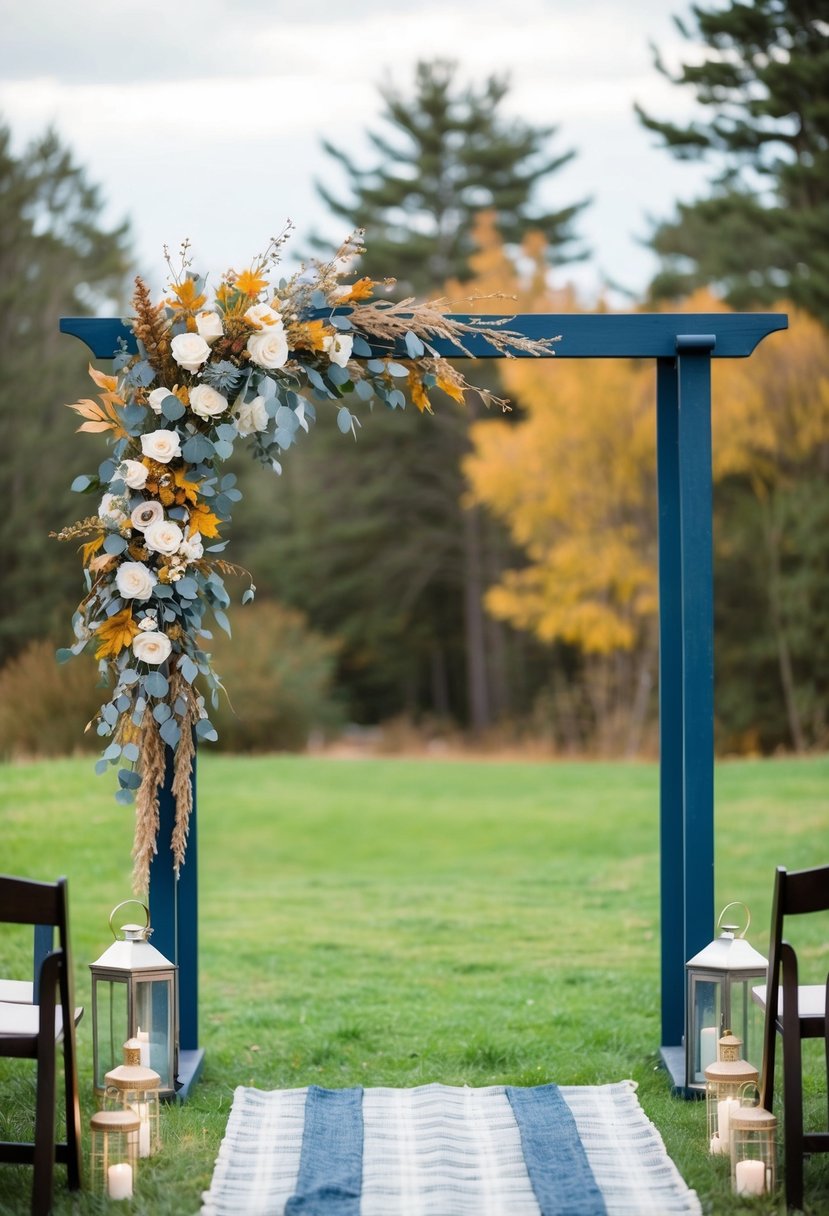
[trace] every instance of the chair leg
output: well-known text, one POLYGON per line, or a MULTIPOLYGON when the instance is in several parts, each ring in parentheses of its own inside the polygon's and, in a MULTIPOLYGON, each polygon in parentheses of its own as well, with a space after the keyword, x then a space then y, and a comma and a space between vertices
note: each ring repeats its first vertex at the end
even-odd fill
POLYGON ((32 1216, 47 1216, 51 1209, 52 1200, 55 1154, 55 1110, 56 1048, 53 1036, 41 1037, 37 1066, 37 1084, 35 1122, 34 1173, 32 1193, 32 1216))
POLYGON ((70 1026, 64 1033, 64 1073, 67 1158, 67 1185, 70 1190, 79 1190, 82 1185, 81 1158, 82 1149, 80 1108, 77 1072, 77 1063, 74 1027, 70 1026))
POLYGON ((803 1205, 803 1176, 804 1170, 803 1129, 802 1064, 800 1029, 798 1015, 798 1003, 796 965, 793 952, 784 941, 782 948, 784 975, 783 1058, 783 1104, 784 1126, 785 1181, 787 1207, 801 1209, 803 1205), (791 953, 793 972, 786 984, 787 950, 791 953))

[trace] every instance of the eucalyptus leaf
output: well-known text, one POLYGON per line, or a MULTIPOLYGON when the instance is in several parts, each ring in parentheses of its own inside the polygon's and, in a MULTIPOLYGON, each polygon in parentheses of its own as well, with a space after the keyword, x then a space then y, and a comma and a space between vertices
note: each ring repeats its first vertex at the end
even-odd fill
POLYGON ((195 727, 197 738, 210 741, 215 741, 219 738, 215 729, 207 718, 198 720, 195 727))
POLYGON ((164 742, 172 748, 176 748, 179 742, 181 733, 178 725, 174 718, 170 717, 159 727, 159 733, 164 742))
POLYGON ((340 331, 349 331, 353 329, 353 324, 349 315, 343 314, 335 314, 330 317, 330 324, 336 329, 340 331))
POLYGON ((179 664, 179 670, 184 679, 192 685, 198 674, 198 669, 196 665, 189 656, 184 655, 179 664))
POLYGON ((404 338, 404 342, 408 354, 410 358, 415 359, 423 355, 424 351, 424 346, 422 341, 411 331, 407 331, 404 338))
POLYGON ((195 579, 189 576, 184 576, 174 584, 176 591, 180 599, 195 599, 198 594, 198 585, 195 579))
POLYGON ((77 477, 72 481, 70 488, 72 492, 82 493, 93 485, 93 479, 89 476, 84 474, 77 477))
POLYGON ((220 609, 214 607, 213 614, 217 624, 222 628, 227 635, 231 637, 231 628, 230 623, 225 613, 220 609))
POLYGON ((129 762, 134 763, 138 761, 140 757, 140 750, 137 744, 133 742, 125 744, 122 751, 123 758, 129 762))
POLYGON ((153 718, 160 724, 164 723, 171 715, 171 711, 169 705, 165 702, 159 702, 153 709, 153 718))
POLYGON ((118 776, 119 783, 123 789, 133 790, 138 789, 141 784, 141 774, 130 769, 123 769, 119 769, 118 776))
POLYGON ((119 788, 115 794, 115 801, 120 804, 125 805, 132 805, 134 798, 132 791, 126 788, 119 788))
POLYGON ((359 335, 355 334, 352 349, 353 354, 358 357, 372 358, 372 348, 366 340, 359 335))
POLYGON ((389 361, 386 365, 386 369, 389 375, 398 378, 408 377, 409 371, 405 366, 394 361, 389 361))
POLYGON ((170 394, 161 402, 161 413, 168 421, 175 421, 182 417, 186 411, 184 406, 175 395, 170 394))
POLYGON ((56 658, 58 663, 61 664, 65 663, 71 659, 74 655, 73 649, 67 648, 59 648, 56 652, 56 658))
POLYGON ((103 549, 107 554, 114 555, 118 555, 124 552, 128 548, 128 543, 126 539, 118 533, 113 532, 107 535, 103 544, 103 549))
POLYGON ((355 393, 361 400, 366 401, 370 400, 374 395, 374 390, 370 382, 365 379, 360 379, 355 382, 355 393))
POLYGON ((214 455, 214 446, 206 436, 198 433, 189 437, 181 449, 183 458, 190 463, 197 463, 203 460, 208 460, 214 455))
POLYGON ((165 697, 169 689, 169 684, 167 679, 163 676, 161 672, 155 671, 148 674, 144 679, 144 689, 147 695, 157 698, 165 697))
POLYGON ((347 407, 343 406, 338 410, 337 419, 337 425, 339 430, 344 434, 348 434, 352 428, 352 416, 347 407))

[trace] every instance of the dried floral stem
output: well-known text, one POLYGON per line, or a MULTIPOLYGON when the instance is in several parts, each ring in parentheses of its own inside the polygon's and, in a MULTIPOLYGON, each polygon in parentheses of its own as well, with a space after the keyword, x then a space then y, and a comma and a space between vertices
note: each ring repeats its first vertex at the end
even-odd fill
POLYGON ((136 796, 135 836, 132 854, 133 860, 133 888, 136 894, 145 893, 149 887, 149 877, 151 861, 157 850, 157 839, 159 827, 159 793, 164 781, 166 760, 165 745, 160 736, 158 725, 152 715, 146 715, 141 732, 141 758, 142 780, 136 796))
POLYGON ((171 678, 171 696, 174 701, 183 695, 187 700, 187 710, 181 721, 181 734, 175 756, 175 768, 172 786, 175 809, 175 819, 171 842, 175 872, 177 876, 184 861, 193 801, 192 771, 195 752, 194 727, 197 714, 196 702, 191 687, 177 671, 171 678))
POLYGON ((148 360, 164 385, 171 387, 176 382, 178 374, 177 367, 171 356, 171 341, 169 333, 169 325, 163 314, 163 305, 153 305, 149 290, 141 277, 136 276, 133 300, 135 315, 131 320, 131 326, 136 337, 144 346, 148 360))
POLYGON ((464 337, 471 335, 481 337, 502 355, 509 357, 513 349, 535 357, 552 354, 551 346, 561 335, 543 339, 532 339, 504 327, 512 318, 504 317, 499 321, 489 317, 480 321, 462 322, 446 314, 451 302, 441 298, 421 304, 411 297, 397 303, 378 301, 364 304, 353 314, 360 332, 392 344, 410 331, 423 340, 439 338, 451 341, 458 349, 459 354, 470 355, 463 343, 464 337))

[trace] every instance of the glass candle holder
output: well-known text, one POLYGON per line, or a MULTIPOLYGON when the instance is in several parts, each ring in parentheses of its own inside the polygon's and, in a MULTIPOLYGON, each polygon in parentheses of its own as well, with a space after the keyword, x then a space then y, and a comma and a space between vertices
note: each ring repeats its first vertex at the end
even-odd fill
POLYGON ((773 1114, 758 1106, 741 1106, 730 1118, 730 1144, 732 1189, 737 1195, 753 1196, 773 1193, 776 1186, 776 1144, 777 1120, 773 1114))
POLYGON ((133 1112, 121 1110, 104 1110, 93 1115, 90 1123, 91 1133, 90 1173, 92 1190, 98 1194, 112 1200, 132 1200, 137 1182, 140 1117, 133 1112))

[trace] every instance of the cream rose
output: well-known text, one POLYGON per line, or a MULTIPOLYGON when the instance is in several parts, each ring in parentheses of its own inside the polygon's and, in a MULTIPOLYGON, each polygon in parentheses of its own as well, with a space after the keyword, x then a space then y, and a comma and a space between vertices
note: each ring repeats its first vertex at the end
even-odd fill
POLYGON ((172 645, 169 638, 161 631, 148 630, 137 634, 132 642, 133 653, 138 660, 153 665, 158 665, 166 661, 172 651, 172 645))
POLYGON ((210 353, 210 346, 200 334, 187 332, 175 336, 171 343, 171 353, 178 364, 186 370, 192 373, 196 372, 209 357, 210 353))
POLYGON ((224 396, 208 385, 200 385, 191 389, 189 395, 191 411, 203 418, 211 418, 219 416, 228 408, 229 402, 224 396))
POLYGON ((263 431, 267 428, 269 420, 263 396, 257 396, 251 401, 241 403, 235 416, 236 428, 240 436, 246 437, 254 433, 263 431))
POLYGON ((118 469, 118 473, 129 488, 137 490, 142 489, 146 484, 148 473, 146 466, 142 463, 138 461, 127 459, 122 462, 118 469))
POLYGON ((108 524, 118 526, 126 522, 127 517, 123 509, 125 504, 123 499, 108 492, 103 495, 98 508, 98 516, 108 524))
POLYGON ((244 319, 250 324, 260 328, 271 327, 281 325, 282 321, 277 306, 260 303, 249 308, 244 315, 244 319))
POLYGON ((134 529, 143 532, 152 524, 164 518, 164 510, 162 504, 155 500, 148 500, 138 505, 132 512, 130 516, 130 523, 134 529))
POLYGON ((351 356, 353 344, 353 335, 338 333, 323 338, 323 348, 328 353, 330 361, 344 368, 351 356))
POLYGON ((172 395, 170 390, 164 387, 160 387, 151 391, 148 395, 148 403, 150 407, 156 414, 160 415, 162 404, 166 397, 172 395))
POLYGON ((281 320, 278 325, 269 326, 250 336, 247 345, 247 350, 253 362, 266 369, 276 369, 282 367, 287 362, 289 353, 287 340, 281 320))
POLYGON ((189 561, 199 560, 203 557, 204 551, 200 533, 197 531, 185 537, 179 549, 179 555, 189 561))
POLYGON ((149 598, 157 581, 155 574, 141 562, 125 562, 120 565, 116 574, 116 585, 120 595, 125 599, 145 600, 149 598))
POLYGON ((147 433, 141 437, 142 452, 146 456, 160 463, 166 464, 181 454, 180 438, 177 432, 164 429, 160 429, 147 433))
POLYGON ((166 555, 171 555, 177 552, 184 538, 181 528, 171 520, 158 519, 144 529, 144 542, 149 550, 166 555))
POLYGON ((223 327, 221 317, 214 311, 203 311, 196 316, 197 333, 201 337, 209 344, 223 336, 223 327))

